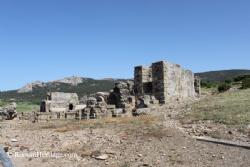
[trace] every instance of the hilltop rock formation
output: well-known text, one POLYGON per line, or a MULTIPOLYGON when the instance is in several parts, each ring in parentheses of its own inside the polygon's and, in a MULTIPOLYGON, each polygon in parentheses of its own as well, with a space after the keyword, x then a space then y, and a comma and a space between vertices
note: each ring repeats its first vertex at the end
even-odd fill
POLYGON ((46 84, 40 81, 34 81, 36 82, 29 83, 27 84, 16 92, 20 93, 27 93, 32 92, 34 87, 44 87, 46 84))
POLYGON ((63 83, 68 84, 72 86, 76 86, 81 83, 83 83, 84 78, 74 76, 70 77, 67 77, 62 79, 49 82, 45 83, 40 81, 37 81, 30 83, 27 84, 16 92, 21 93, 28 93, 33 91, 34 87, 44 87, 48 84, 51 83, 63 83))
POLYGON ((52 82, 62 83, 69 84, 73 86, 77 86, 78 84, 83 83, 83 78, 74 76, 70 77, 66 77, 66 78, 54 81, 52 82))

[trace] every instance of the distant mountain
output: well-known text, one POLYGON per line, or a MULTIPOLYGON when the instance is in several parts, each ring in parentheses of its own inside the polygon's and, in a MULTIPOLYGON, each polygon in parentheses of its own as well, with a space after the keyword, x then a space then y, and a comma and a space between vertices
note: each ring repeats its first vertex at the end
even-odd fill
POLYGON ((222 82, 226 80, 232 80, 237 77, 237 76, 250 74, 250 70, 234 69, 233 70, 229 70, 213 71, 200 73, 196 73, 195 75, 200 77, 203 81, 218 82, 222 82))
MULTIPOLYGON (((123 79, 116 79, 108 78, 99 80, 88 78, 78 77, 72 76, 74 77, 67 77, 63 79, 47 82, 35 81, 37 82, 30 83, 21 88, 17 90, 7 91, 0 92, 0 99, 4 100, 15 99, 18 101, 27 101, 39 104, 41 100, 45 98, 47 92, 55 91, 64 92, 73 92, 77 93, 80 98, 84 96, 84 95, 88 95, 92 94, 96 92, 106 91, 110 91, 114 87, 114 83, 118 81, 125 80, 123 79)), ((194 74, 200 77, 204 81, 218 82, 222 82, 226 80, 232 80, 238 76, 243 75, 250 74, 250 70, 224 70, 220 71, 214 71, 199 73, 194 74)))
POLYGON ((77 85, 82 83, 86 80, 91 79, 89 78, 85 78, 73 76, 72 77, 68 77, 61 79, 53 81, 52 81, 45 83, 40 81, 36 81, 31 83, 26 84, 25 86, 17 90, 18 93, 28 93, 33 91, 33 88, 40 87, 40 88, 45 87, 50 84, 54 84, 59 83, 69 84, 71 86, 77 86, 77 85))
POLYGON ((66 92, 72 92, 77 93, 79 97, 83 97, 84 95, 88 95, 92 94, 96 92, 105 91, 109 91, 114 87, 114 83, 118 81, 120 81, 120 79, 104 79, 98 80, 89 78, 73 77, 68 77, 63 79, 62 79, 45 83, 46 82, 35 81, 37 82, 30 83, 18 90, 6 91, 0 92, 0 99, 4 100, 15 99, 17 100, 15 101, 28 101, 34 103, 40 103, 40 101, 46 97, 46 93, 49 92, 53 91, 66 92))
POLYGON ((26 84, 26 85, 16 91, 19 93, 28 93, 33 91, 33 88, 38 87, 45 87, 46 85, 47 84, 40 81, 34 81, 36 82, 26 84))

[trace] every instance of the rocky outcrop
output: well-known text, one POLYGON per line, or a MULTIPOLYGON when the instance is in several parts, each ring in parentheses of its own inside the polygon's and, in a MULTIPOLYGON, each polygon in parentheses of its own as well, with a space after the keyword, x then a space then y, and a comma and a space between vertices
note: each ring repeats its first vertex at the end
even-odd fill
POLYGON ((45 87, 47 84, 52 83, 63 83, 68 84, 72 86, 76 86, 81 83, 83 83, 84 78, 72 76, 73 77, 67 77, 63 79, 53 81, 45 83, 40 81, 37 81, 30 83, 27 84, 16 92, 21 93, 28 93, 33 91, 34 87, 45 87))
POLYGON ((34 87, 44 87, 46 84, 42 82, 38 81, 35 82, 26 84, 26 85, 17 91, 19 93, 27 93, 32 92, 34 87))
POLYGON ((54 81, 52 82, 62 83, 69 84, 73 86, 77 86, 78 84, 83 83, 83 78, 74 76, 70 77, 67 77, 63 79, 54 81))

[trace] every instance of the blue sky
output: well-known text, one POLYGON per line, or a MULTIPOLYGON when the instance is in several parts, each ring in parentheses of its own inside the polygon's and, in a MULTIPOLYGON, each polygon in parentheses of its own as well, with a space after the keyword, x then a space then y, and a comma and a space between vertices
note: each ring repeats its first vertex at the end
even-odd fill
POLYGON ((164 59, 181 65, 196 72, 225 69, 250 69, 250 0, 244 0, 0 0, 0 55, 1 59, 0 72, 0 90, 16 89, 28 82, 38 80, 47 81, 74 75, 97 78, 113 77, 118 78, 131 78, 133 74, 133 66, 145 64, 164 59))

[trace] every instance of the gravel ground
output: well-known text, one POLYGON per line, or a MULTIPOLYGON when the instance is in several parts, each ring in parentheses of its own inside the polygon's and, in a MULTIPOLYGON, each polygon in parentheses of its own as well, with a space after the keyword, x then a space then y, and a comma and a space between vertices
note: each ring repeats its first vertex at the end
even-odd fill
POLYGON ((162 167, 218 167, 246 167, 250 166, 250 150, 202 142, 194 140, 189 131, 185 128, 175 119, 171 118, 171 113, 165 113, 175 109, 162 107, 159 111, 156 116, 151 116, 135 118, 122 118, 82 122, 61 121, 32 123, 28 121, 18 120, 0 122, 0 144, 9 148, 9 153, 16 167, 31 167, 35 166, 46 167, 137 167, 143 166, 162 167), (41 154, 34 156, 33 154, 41 154))

